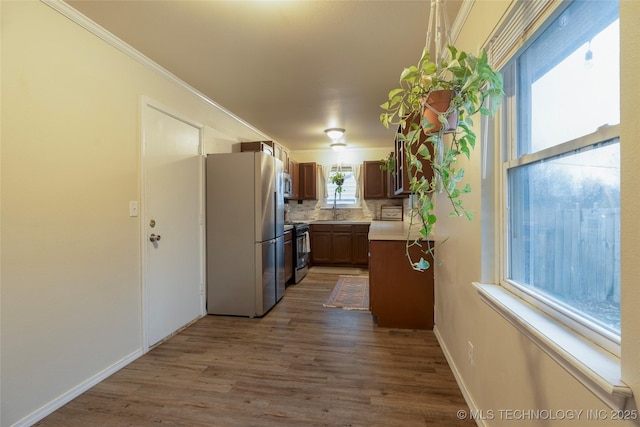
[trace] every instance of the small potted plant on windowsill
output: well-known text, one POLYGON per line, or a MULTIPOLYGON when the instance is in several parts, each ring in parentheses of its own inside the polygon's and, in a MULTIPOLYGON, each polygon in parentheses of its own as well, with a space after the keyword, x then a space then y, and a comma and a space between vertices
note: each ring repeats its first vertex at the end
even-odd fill
MULTIPOLYGON (((452 206, 451 215, 472 218, 472 213, 464 208, 460 195, 470 192, 470 185, 459 186, 464 177, 464 170, 458 167, 458 158, 463 155, 469 158, 476 141, 471 117, 478 112, 484 115, 494 114, 501 102, 503 94, 502 76, 489 65, 486 53, 482 51, 476 56, 459 50, 452 46, 447 46, 447 56, 438 63, 431 61, 429 50, 425 48, 417 64, 404 69, 400 77, 400 87, 390 91, 386 102, 380 106, 384 111, 380 116, 381 123, 387 128, 392 125, 399 126, 398 138, 403 144, 407 169, 410 179, 410 189, 415 201, 411 214, 411 226, 415 220, 419 223, 421 239, 427 242, 436 221, 435 208, 432 198, 433 193, 444 192, 452 206), (421 174, 424 163, 433 170, 433 178, 425 179, 421 174), (420 138, 421 133, 427 138, 420 138)), ((423 257, 415 262, 409 255, 408 247, 421 242, 407 239, 407 255, 414 269, 425 270, 431 266, 423 257)), ((433 256, 433 248, 427 245, 422 252, 433 256)))

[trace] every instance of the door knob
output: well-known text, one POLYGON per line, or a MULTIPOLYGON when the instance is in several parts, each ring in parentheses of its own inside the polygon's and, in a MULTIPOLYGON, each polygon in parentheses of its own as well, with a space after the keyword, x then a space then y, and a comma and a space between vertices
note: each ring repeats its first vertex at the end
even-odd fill
POLYGON ((161 236, 159 235, 151 234, 149 238, 150 241, 153 242, 159 241, 161 240, 161 236))

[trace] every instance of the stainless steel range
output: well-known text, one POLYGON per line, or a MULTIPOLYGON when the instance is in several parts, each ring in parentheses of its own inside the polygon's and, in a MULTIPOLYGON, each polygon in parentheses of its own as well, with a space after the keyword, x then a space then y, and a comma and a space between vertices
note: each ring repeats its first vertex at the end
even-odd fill
POLYGON ((309 268, 309 257, 311 245, 310 239, 309 226, 307 223, 295 222, 293 223, 294 229, 294 246, 293 250, 294 254, 294 263, 295 267, 294 276, 294 283, 298 283, 307 275, 309 268))

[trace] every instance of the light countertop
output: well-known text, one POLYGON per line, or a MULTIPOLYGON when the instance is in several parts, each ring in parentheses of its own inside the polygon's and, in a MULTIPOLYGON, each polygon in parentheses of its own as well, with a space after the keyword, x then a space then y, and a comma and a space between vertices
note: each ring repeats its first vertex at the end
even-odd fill
POLYGON ((353 220, 314 220, 309 222, 311 224, 331 224, 352 225, 368 225, 372 223, 371 221, 367 221, 361 220, 363 221, 353 220))
MULTIPOLYGON (((410 222, 408 221, 372 221, 369 232, 369 240, 406 240, 409 232, 409 226, 410 222)), ((415 223, 411 228, 411 239, 419 237, 419 226, 415 223)))

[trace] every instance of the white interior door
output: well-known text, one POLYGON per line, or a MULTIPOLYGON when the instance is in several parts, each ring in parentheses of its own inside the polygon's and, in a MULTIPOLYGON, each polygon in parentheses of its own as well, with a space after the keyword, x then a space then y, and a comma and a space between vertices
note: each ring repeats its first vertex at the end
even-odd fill
POLYGON ((203 159, 200 153, 201 128, 188 123, 145 102, 143 109, 143 240, 143 271, 145 334, 146 348, 152 346, 195 319, 204 314, 204 272, 203 209, 203 159))

